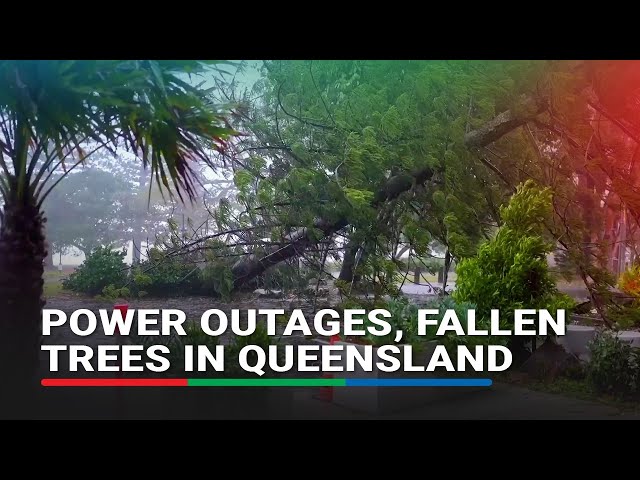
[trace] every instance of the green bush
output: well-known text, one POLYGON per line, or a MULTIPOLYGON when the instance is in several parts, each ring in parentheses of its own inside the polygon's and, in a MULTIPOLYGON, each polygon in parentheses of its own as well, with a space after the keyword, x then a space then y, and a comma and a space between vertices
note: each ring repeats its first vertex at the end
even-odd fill
POLYGON ((122 298, 123 299, 129 299, 131 295, 130 289, 126 287, 122 287, 118 288, 113 285, 109 285, 104 288, 102 293, 98 296, 105 300, 114 300, 122 298))
MULTIPOLYGON (((242 369, 239 364, 239 358, 240 352, 246 345, 254 345, 262 348, 267 356, 269 346, 277 344, 277 340, 268 335, 267 328, 265 323, 257 322, 255 332, 247 336, 234 336, 231 344, 226 347, 225 356, 225 371, 227 376, 232 377, 255 377, 255 373, 248 372, 242 369)), ((256 361, 256 354, 251 351, 247 357, 248 365, 254 365, 256 361)), ((270 371, 268 362, 263 368, 266 372, 265 377, 273 376, 274 372, 270 371)))
MULTIPOLYGON (((445 345, 447 349, 451 349, 458 345, 506 345, 507 341, 505 337, 489 336, 458 336, 454 331, 448 331, 445 336, 437 337, 434 335, 438 328, 434 326, 427 329, 427 340, 436 340, 441 344, 445 345)), ((477 306, 469 302, 457 302, 452 298, 448 296, 441 298, 433 299, 420 306, 421 309, 435 309, 439 310, 439 314, 436 318, 441 322, 444 317, 446 310, 454 310, 466 333, 468 310, 473 310, 477 310, 477 306)), ((476 311, 476 330, 490 330, 490 326, 489 317, 480 317, 476 311)), ((501 321, 501 328, 505 328, 504 321, 501 321)))
POLYGON ((640 356, 638 350, 623 342, 609 331, 606 331, 597 335, 595 339, 590 343, 589 347, 591 354, 591 359, 587 366, 587 378, 592 387, 598 392, 621 397, 631 396, 640 393, 640 356))
POLYGON ((199 322, 186 322, 184 326, 187 335, 179 338, 181 338, 182 345, 180 349, 174 353, 171 360, 172 366, 175 365, 180 371, 184 371, 184 345, 194 345, 194 372, 185 372, 192 378, 210 378, 216 376, 222 376, 224 372, 216 372, 209 365, 207 371, 203 372, 197 371, 198 345, 204 345, 214 354, 216 350, 216 347, 219 343, 219 337, 207 335, 201 328, 199 322))
POLYGON ((213 262, 206 265, 200 272, 200 279, 204 294, 211 295, 216 294, 220 295, 224 300, 228 299, 233 289, 233 275, 230 268, 226 265, 217 262, 213 262))
POLYGON ((197 258, 187 255, 168 256, 164 251, 154 248, 149 251, 149 258, 141 263, 133 269, 131 286, 133 293, 139 297, 147 295, 162 297, 170 296, 199 295, 220 296, 225 299, 229 298, 233 288, 233 277, 229 266, 218 259, 212 258, 203 263, 201 258, 197 258))
POLYGON ((216 372, 212 369, 202 372, 197 372, 197 345, 206 345, 213 354, 219 342, 218 337, 208 335, 201 330, 199 322, 188 321, 183 324, 187 336, 183 336, 177 335, 174 331, 170 336, 152 335, 148 335, 140 336, 135 333, 131 334, 132 343, 144 346, 146 349, 154 345, 163 345, 169 348, 170 353, 166 357, 169 361, 171 366, 169 370, 160 374, 161 376, 178 377, 183 377, 187 375, 191 378, 209 378, 223 375, 223 372, 216 372), (194 372, 184 372, 185 357, 184 353, 185 345, 194 345, 194 372))
POLYGON ((63 282, 63 288, 73 291, 93 295, 101 294, 106 287, 111 286, 117 288, 123 285, 126 280, 126 270, 127 266, 123 260, 127 252, 121 251, 114 251, 109 247, 98 247, 88 255, 84 262, 68 277, 63 282))
POLYGON ((616 325, 620 329, 631 329, 640 326, 640 300, 636 300, 628 304, 619 305, 615 304, 610 304, 608 307, 608 316, 616 325))
MULTIPOLYGON (((553 250, 553 245, 545 241, 543 234, 544 221, 551 213, 551 192, 548 188, 540 189, 530 180, 519 187, 507 206, 501 208, 501 216, 504 222, 494 238, 480 246, 477 256, 462 260, 457 267, 456 289, 452 296, 459 302, 470 302, 477 305, 477 315, 482 318, 488 318, 492 309, 499 309, 503 318, 507 319, 507 326, 512 327, 514 310, 523 308, 538 309, 547 309, 554 315, 558 309, 570 310, 576 304, 571 298, 559 292, 549 271, 546 255, 553 250)), ((524 340, 513 338, 512 342, 524 340)))
MULTIPOLYGON (((284 262, 269 269, 259 276, 257 284, 260 288, 264 288, 268 290, 285 290, 302 291, 307 287, 315 289, 315 284, 311 285, 305 277, 304 272, 300 272, 296 265, 284 262)), ((315 272, 311 275, 317 275, 315 272)))
MULTIPOLYGON (((392 329, 390 334, 384 337, 372 335, 368 333, 364 336, 368 341, 374 345, 378 345, 393 344, 397 330, 403 330, 403 337, 401 343, 411 344, 417 346, 427 340, 419 337, 417 334, 418 307, 412 303, 405 297, 399 297, 385 302, 380 302, 374 307, 388 310, 392 317, 384 319, 390 324, 392 329)), ((367 318, 364 326, 374 326, 367 318)), ((348 308, 354 308, 349 305, 348 308)))
MULTIPOLYGON (((415 348, 419 350, 426 342, 434 340, 450 349, 458 344, 473 345, 506 344, 504 337, 481 336, 458 336, 452 331, 441 337, 436 337, 437 327, 433 326, 427 329, 427 336, 418 336, 418 309, 435 309, 439 310, 439 315, 433 318, 442 321, 446 310, 454 310, 462 325, 466 326, 467 313, 469 309, 477 309, 474 304, 466 302, 457 302, 450 297, 437 298, 420 305, 412 304, 405 296, 385 301, 380 301, 374 304, 364 307, 360 304, 350 302, 344 304, 342 308, 363 308, 367 311, 377 307, 389 311, 392 317, 384 319, 391 325, 392 330, 389 335, 381 337, 367 333, 364 337, 370 344, 377 345, 393 344, 395 339, 395 332, 401 329, 403 333, 401 343, 410 344, 415 348)), ((476 329, 489 329, 489 323, 488 318, 476 318, 476 329)), ((368 319, 365 319, 365 326, 373 326, 368 319)))
POLYGON ((149 258, 139 264, 132 272, 132 291, 139 296, 149 295, 162 297, 199 294, 203 291, 198 267, 186 257, 180 256, 168 257, 160 250, 153 248, 149 250, 149 258))

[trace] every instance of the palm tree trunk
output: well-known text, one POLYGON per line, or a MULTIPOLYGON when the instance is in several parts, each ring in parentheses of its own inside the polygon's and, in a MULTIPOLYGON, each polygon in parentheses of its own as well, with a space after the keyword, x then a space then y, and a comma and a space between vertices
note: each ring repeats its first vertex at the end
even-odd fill
POLYGON ((9 198, 3 209, 3 221, 0 230, 0 377, 3 381, 0 416, 8 418, 29 417, 35 415, 35 401, 39 386, 38 372, 39 366, 40 322, 41 310, 44 303, 42 299, 43 287, 43 262, 47 257, 43 225, 46 220, 31 197, 20 203, 14 198, 9 198))

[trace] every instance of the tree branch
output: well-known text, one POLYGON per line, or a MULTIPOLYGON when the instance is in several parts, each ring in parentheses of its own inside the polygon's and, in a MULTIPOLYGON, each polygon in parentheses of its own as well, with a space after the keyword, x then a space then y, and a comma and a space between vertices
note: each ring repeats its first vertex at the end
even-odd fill
POLYGON ((506 111, 501 113, 480 127, 465 134, 464 140, 466 145, 470 147, 476 147, 485 146, 497 140, 508 133, 536 117, 547 108, 545 102, 539 102, 530 97, 524 97, 515 108, 506 111))

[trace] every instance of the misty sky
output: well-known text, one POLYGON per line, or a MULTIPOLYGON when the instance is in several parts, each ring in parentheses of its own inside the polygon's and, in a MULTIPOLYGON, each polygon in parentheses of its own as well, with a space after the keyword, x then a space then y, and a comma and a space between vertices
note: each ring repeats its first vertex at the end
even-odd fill
MULTIPOLYGON (((235 75, 240 88, 245 88, 250 89, 260 77, 259 70, 263 60, 250 60, 244 62, 244 68, 238 73, 238 69, 232 66, 225 66, 224 68, 231 75, 235 75)), ((62 265, 79 265, 84 261, 85 255, 78 250, 66 255, 62 255, 62 265)), ((197 85, 205 81, 201 88, 210 88, 216 86, 212 78, 208 79, 205 75, 194 76, 189 79, 184 79, 191 83, 197 85)), ((221 174, 208 169, 206 177, 210 179, 219 179, 224 178, 221 174)), ((124 260, 129 264, 132 259, 132 246, 130 241, 127 247, 127 256, 124 260)), ((57 266, 60 261, 60 254, 55 254, 54 261, 57 266)), ((122 152, 123 155, 134 155, 128 152, 122 152)), ((238 64, 242 61, 236 60, 231 61, 238 64)), ((147 247, 143 246, 143 250, 147 247)))

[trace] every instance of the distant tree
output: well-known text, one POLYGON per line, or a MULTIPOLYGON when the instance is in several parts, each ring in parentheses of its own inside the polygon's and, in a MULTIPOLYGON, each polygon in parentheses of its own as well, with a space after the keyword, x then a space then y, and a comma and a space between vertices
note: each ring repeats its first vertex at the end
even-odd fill
POLYGON ((87 255, 95 248, 102 245, 125 243, 129 238, 126 232, 128 220, 121 214, 124 207, 133 198, 126 182, 107 172, 93 168, 71 174, 49 196, 43 206, 47 213, 46 232, 50 250, 57 251, 68 251, 72 246, 87 255))

